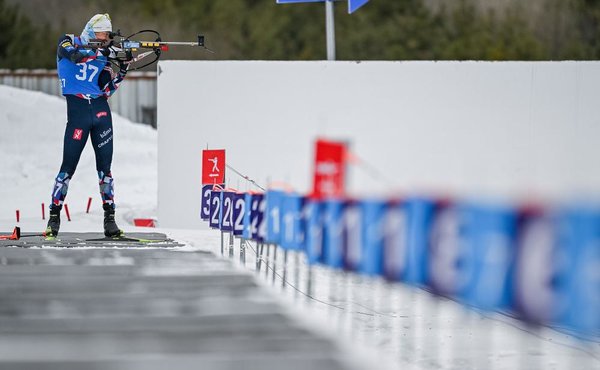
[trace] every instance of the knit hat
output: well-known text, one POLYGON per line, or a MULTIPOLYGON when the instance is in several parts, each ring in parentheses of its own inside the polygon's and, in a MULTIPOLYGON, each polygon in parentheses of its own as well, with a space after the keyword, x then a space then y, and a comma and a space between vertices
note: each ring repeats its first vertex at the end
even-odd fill
POLYGON ((96 14, 88 21, 82 32, 81 39, 86 45, 90 39, 95 39, 95 32, 112 32, 112 25, 111 20, 109 14, 96 14))

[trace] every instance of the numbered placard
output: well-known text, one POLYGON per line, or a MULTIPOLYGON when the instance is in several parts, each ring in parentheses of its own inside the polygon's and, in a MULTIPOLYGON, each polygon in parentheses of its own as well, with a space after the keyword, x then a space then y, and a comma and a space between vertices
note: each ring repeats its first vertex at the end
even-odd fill
POLYGON ((529 209, 521 211, 518 231, 515 267, 513 275, 513 308, 521 318, 532 323, 545 324, 556 321, 559 307, 556 303, 561 301, 559 292, 554 282, 560 280, 560 270, 556 260, 558 244, 558 234, 556 228, 557 223, 556 216, 546 211, 529 209))
POLYGON ((462 246, 462 240, 463 236, 461 232, 463 220, 460 207, 453 205, 448 205, 440 209, 435 215, 428 237, 430 241, 429 246, 428 275, 428 284, 432 291, 440 295, 449 296, 456 296, 462 287, 460 266, 464 258, 464 250, 462 246))
POLYGON ((430 239, 429 237, 435 213, 443 205, 434 199, 418 198, 410 198, 400 202, 396 202, 386 211, 384 230, 385 237, 384 242, 384 269, 385 277, 392 281, 401 281, 416 285, 423 285, 427 283, 428 273, 428 255, 430 239))
POLYGON ((288 193, 283 196, 281 208, 281 247, 290 250, 304 250, 305 240, 306 224, 303 212, 305 198, 298 194, 292 194, 288 193))
POLYGON ((383 266, 385 278, 391 281, 401 281, 406 273, 408 261, 408 236, 407 205, 403 202, 394 202, 385 210, 383 222, 383 239, 384 257, 383 266))
POLYGON ((360 268, 360 272, 369 275, 383 275, 383 252, 384 230, 384 217, 386 210, 389 205, 386 201, 380 200, 366 200, 362 202, 363 214, 363 248, 362 259, 360 268))
POLYGON ((561 213, 558 226, 560 243, 558 247, 558 253, 555 257, 555 266, 560 271, 556 283, 559 293, 552 305, 555 309, 564 308, 564 311, 559 311, 559 325, 564 325, 586 335, 597 335, 600 331, 600 210, 592 206, 570 206, 561 213))
POLYGON ((322 202, 314 199, 307 199, 305 204, 303 213, 304 213, 306 221, 306 248, 307 259, 310 264, 322 263, 323 259, 323 222, 324 224, 323 214, 324 206, 322 202))
POLYGON ((251 215, 252 201, 253 193, 246 193, 244 196, 244 207, 243 226, 242 237, 246 239, 252 239, 251 220, 251 215))
POLYGON ((342 228, 343 237, 342 246, 343 250, 344 268, 348 271, 357 271, 362 263, 362 259, 363 227, 362 223, 363 215, 363 209, 360 203, 355 201, 347 201, 343 213, 343 230, 342 228))
POLYGON ((284 192, 279 190, 269 190, 266 194, 266 227, 267 225, 266 236, 265 242, 273 244, 280 244, 281 240, 281 209, 284 192))
POLYGON ((235 193, 233 201, 233 232, 235 236, 242 236, 244 229, 244 221, 246 206, 245 208, 246 202, 246 198, 247 194, 243 193, 235 193))
POLYGON ((344 223, 344 213, 346 206, 346 201, 339 199, 332 199, 325 201, 323 237, 323 259, 325 264, 333 268, 342 268, 344 265, 343 251, 344 239, 343 229, 344 223))
POLYGON ((234 220, 233 216, 234 210, 234 201, 235 193, 230 191, 221 191, 222 197, 221 196, 222 204, 221 219, 220 226, 220 230, 226 232, 233 232, 233 228, 234 220))
POLYGON ((211 191, 210 196, 210 215, 209 224, 211 228, 219 229, 221 221, 222 199, 222 191, 211 191))
POLYGON ((242 234, 244 238, 260 242, 264 242, 266 234, 266 222, 264 222, 265 217, 266 205, 264 194, 253 193, 255 194, 246 194, 245 199, 245 206, 246 208, 243 220, 244 225, 242 234))
POLYGON ((468 304, 482 309, 489 310, 508 308, 511 304, 511 297, 510 274, 514 257, 516 230, 516 214, 510 207, 499 205, 468 204, 464 206, 463 242, 465 253, 459 268, 462 281, 460 295, 468 304))
POLYGON ((202 187, 201 202, 201 207, 200 216, 202 220, 209 220, 211 215, 210 210, 211 203, 210 200, 211 190, 212 192, 213 185, 205 185, 202 187))

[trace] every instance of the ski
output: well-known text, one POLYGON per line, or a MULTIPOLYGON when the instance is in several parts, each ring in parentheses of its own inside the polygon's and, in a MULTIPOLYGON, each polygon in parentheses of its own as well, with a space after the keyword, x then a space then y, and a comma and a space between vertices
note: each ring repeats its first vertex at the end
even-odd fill
POLYGON ((96 247, 106 246, 121 247, 149 246, 154 247, 168 247, 183 246, 183 244, 177 242, 163 234, 149 233, 134 233, 134 235, 126 235, 124 232, 119 235, 111 237, 107 237, 100 233, 76 233, 68 232, 56 236, 45 233, 22 233, 20 227, 15 227, 12 233, 0 234, 0 245, 7 245, 6 242, 14 242, 23 247, 39 245, 74 247, 85 245, 96 247))
POLYGON ((127 242, 148 243, 156 243, 163 242, 166 240, 158 239, 150 239, 134 238, 123 235, 119 236, 111 237, 98 238, 94 239, 85 239, 85 241, 90 242, 127 242))

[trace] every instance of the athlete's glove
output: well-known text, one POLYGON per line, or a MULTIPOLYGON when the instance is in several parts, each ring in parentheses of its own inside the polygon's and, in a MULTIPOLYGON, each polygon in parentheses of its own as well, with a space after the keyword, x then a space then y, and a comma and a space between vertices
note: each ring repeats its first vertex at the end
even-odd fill
POLYGON ((99 49, 100 53, 109 59, 116 59, 118 51, 122 50, 114 46, 108 46, 110 47, 101 48, 99 49))
POLYGON ((128 70, 130 64, 123 61, 119 61, 119 72, 118 72, 123 78, 127 74, 128 70))

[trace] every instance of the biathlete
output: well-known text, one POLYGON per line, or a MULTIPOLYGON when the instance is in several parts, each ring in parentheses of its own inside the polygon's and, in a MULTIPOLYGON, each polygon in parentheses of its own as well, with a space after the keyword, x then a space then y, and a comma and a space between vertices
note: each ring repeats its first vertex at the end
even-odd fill
POLYGON ((64 139, 62 163, 53 187, 49 221, 45 233, 47 237, 57 237, 60 227, 60 214, 68 189, 69 183, 75 172, 82 152, 90 135, 94 150, 100 191, 104 213, 104 234, 108 237, 120 236, 122 233, 115 221, 114 184, 111 169, 113 150, 113 130, 111 112, 107 99, 114 93, 126 76, 129 64, 119 60, 119 71, 115 74, 108 59, 115 56, 116 50, 110 43, 112 28, 111 20, 108 14, 96 14, 86 24, 80 36, 64 35, 59 39, 57 54, 57 67, 59 80, 67 103, 67 121, 64 139), (91 40, 103 42, 103 47, 94 49, 84 48, 91 40))

